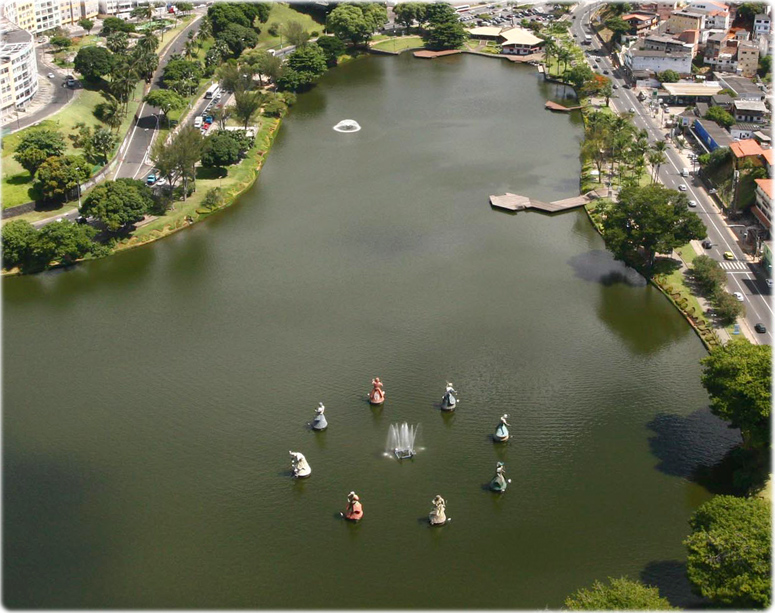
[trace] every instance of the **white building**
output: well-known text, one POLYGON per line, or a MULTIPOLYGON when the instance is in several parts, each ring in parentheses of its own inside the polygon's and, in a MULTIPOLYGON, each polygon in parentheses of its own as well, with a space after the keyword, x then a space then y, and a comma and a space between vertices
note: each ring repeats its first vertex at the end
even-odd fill
POLYGON ((124 12, 130 11, 137 6, 137 2, 134 0, 99 0, 99 14, 114 15, 124 12))
POLYGON ((2 39, 0 46, 0 111, 4 112, 15 107, 19 108, 25 106, 38 90, 38 76, 37 65, 34 47, 34 37, 32 33, 20 29, 6 19, 0 19, 0 32, 2 39))
POLYGON ((677 52, 668 52, 659 50, 645 49, 630 49, 624 55, 624 61, 625 65, 631 72, 642 71, 647 71, 657 73, 663 72, 667 70, 672 70, 682 75, 691 75, 692 53, 687 51, 677 52))
POLYGON ((519 27, 501 31, 500 38, 502 53, 506 54, 521 55, 527 55, 539 52, 545 41, 539 38, 529 31, 519 27))
POLYGON ((753 31, 754 37, 768 37, 771 30, 771 20, 769 15, 761 14, 755 15, 753 31))

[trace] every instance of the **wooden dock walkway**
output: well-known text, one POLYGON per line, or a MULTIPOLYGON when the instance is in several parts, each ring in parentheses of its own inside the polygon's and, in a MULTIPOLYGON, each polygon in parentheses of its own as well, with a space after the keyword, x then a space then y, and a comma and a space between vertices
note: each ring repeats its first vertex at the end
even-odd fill
POLYGON ((551 101, 546 101, 545 108, 552 111, 563 112, 569 112, 575 110, 581 109, 583 107, 579 106, 567 107, 551 101))
POLYGON ((433 58, 462 53, 462 50, 431 51, 427 50, 422 50, 413 52, 413 56, 419 58, 433 59, 433 58))
POLYGON ((547 203, 517 194, 507 193, 503 195, 490 195, 490 203, 492 207, 515 212, 530 209, 535 209, 550 213, 554 213, 571 209, 586 205, 590 201, 599 196, 590 192, 589 194, 568 198, 547 203))

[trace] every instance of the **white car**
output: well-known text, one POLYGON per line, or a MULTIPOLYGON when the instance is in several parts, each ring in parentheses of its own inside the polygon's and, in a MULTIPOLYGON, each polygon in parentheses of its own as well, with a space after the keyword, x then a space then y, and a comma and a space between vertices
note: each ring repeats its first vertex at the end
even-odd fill
POLYGON ((687 186, 682 184, 678 186, 678 190, 683 192, 686 191, 687 191, 687 186))
POLYGON ((774 287, 773 286, 773 279, 769 278, 767 278, 766 281, 767 286, 770 288, 774 287))
POLYGON ((696 207, 697 207, 697 202, 693 200, 691 200, 688 202, 688 206, 693 208, 696 207))
POLYGON ((733 295, 738 301, 742 302, 744 301, 744 297, 742 293, 740 292, 734 292, 733 295))
POLYGON ((47 75, 49 79, 53 79, 55 78, 55 74, 53 73, 48 73, 48 75, 47 75))

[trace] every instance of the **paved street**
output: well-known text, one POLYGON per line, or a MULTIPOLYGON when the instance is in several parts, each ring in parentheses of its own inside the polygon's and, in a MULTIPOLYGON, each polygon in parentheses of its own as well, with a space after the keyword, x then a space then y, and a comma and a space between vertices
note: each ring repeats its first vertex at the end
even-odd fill
MULTIPOLYGON (((704 252, 718 261, 727 272, 728 288, 730 292, 740 291, 745 297, 746 315, 743 325, 747 325, 752 333, 748 336, 757 342, 772 344, 772 334, 770 323, 772 319, 771 290, 766 286, 763 273, 758 276, 753 271, 758 269, 758 265, 750 263, 738 244, 736 236, 728 226, 713 198, 694 176, 682 177, 679 172, 684 168, 692 168, 691 162, 671 144, 667 151, 668 162, 660 168, 659 180, 668 187, 676 190, 680 184, 686 185, 688 198, 697 202, 696 213, 703 219, 713 246, 704 252), (753 331, 754 325, 761 322, 768 326, 767 334, 759 334, 753 331), (723 259, 724 251, 730 251, 735 255, 736 261, 730 262, 723 259)), ((600 53, 601 63, 592 66, 598 71, 609 70, 612 79, 619 87, 611 101, 611 107, 620 113, 635 109, 633 124, 649 133, 649 141, 664 140, 667 130, 660 127, 661 117, 653 118, 648 107, 639 101, 631 89, 622 88, 626 82, 614 68, 610 57, 600 53)), ((579 6, 574 12, 576 18, 571 29, 577 41, 583 40, 591 11, 599 4, 579 6)), ((582 48, 600 51, 602 47, 597 37, 593 37, 592 44, 582 48)))

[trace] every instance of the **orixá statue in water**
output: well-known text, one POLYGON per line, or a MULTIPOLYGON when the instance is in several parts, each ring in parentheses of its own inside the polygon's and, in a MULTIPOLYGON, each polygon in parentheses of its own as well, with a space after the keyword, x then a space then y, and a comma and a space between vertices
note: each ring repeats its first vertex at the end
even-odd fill
POLYGON ((358 495, 352 490, 348 495, 348 503, 345 511, 343 515, 345 519, 355 522, 359 521, 363 516, 363 509, 358 495))
POLYGON ((445 394, 443 395, 441 403, 441 410, 446 411, 453 411, 456 407, 456 399, 455 394, 458 393, 454 389, 451 382, 447 382, 445 394))
POLYGON ((495 492, 504 492, 506 489, 509 481, 504 477, 505 467, 504 463, 499 461, 496 465, 496 473, 490 483, 490 489, 495 492))
POLYGON ((321 431, 326 429, 328 424, 326 419, 324 415, 325 407, 321 401, 316 409, 316 414, 311 424, 312 429, 317 431, 321 431))
POLYGON ((373 388, 369 394, 369 402, 374 405, 378 405, 383 403, 385 398, 385 393, 383 390, 383 385, 379 377, 375 377, 372 381, 373 388))
POLYGON ((291 456, 292 474, 293 478, 303 478, 308 477, 311 473, 311 468, 303 454, 299 452, 289 451, 291 456))
POLYGON ((446 502, 440 495, 436 495, 432 501, 433 508, 429 515, 429 521, 431 525, 436 526, 445 524, 447 520, 445 513, 446 502))
POLYGON ((504 442, 508 440, 509 436, 509 431, 508 429, 509 425, 507 422, 508 414, 504 414, 500 419, 500 421, 494 433, 493 438, 498 442, 504 442))

